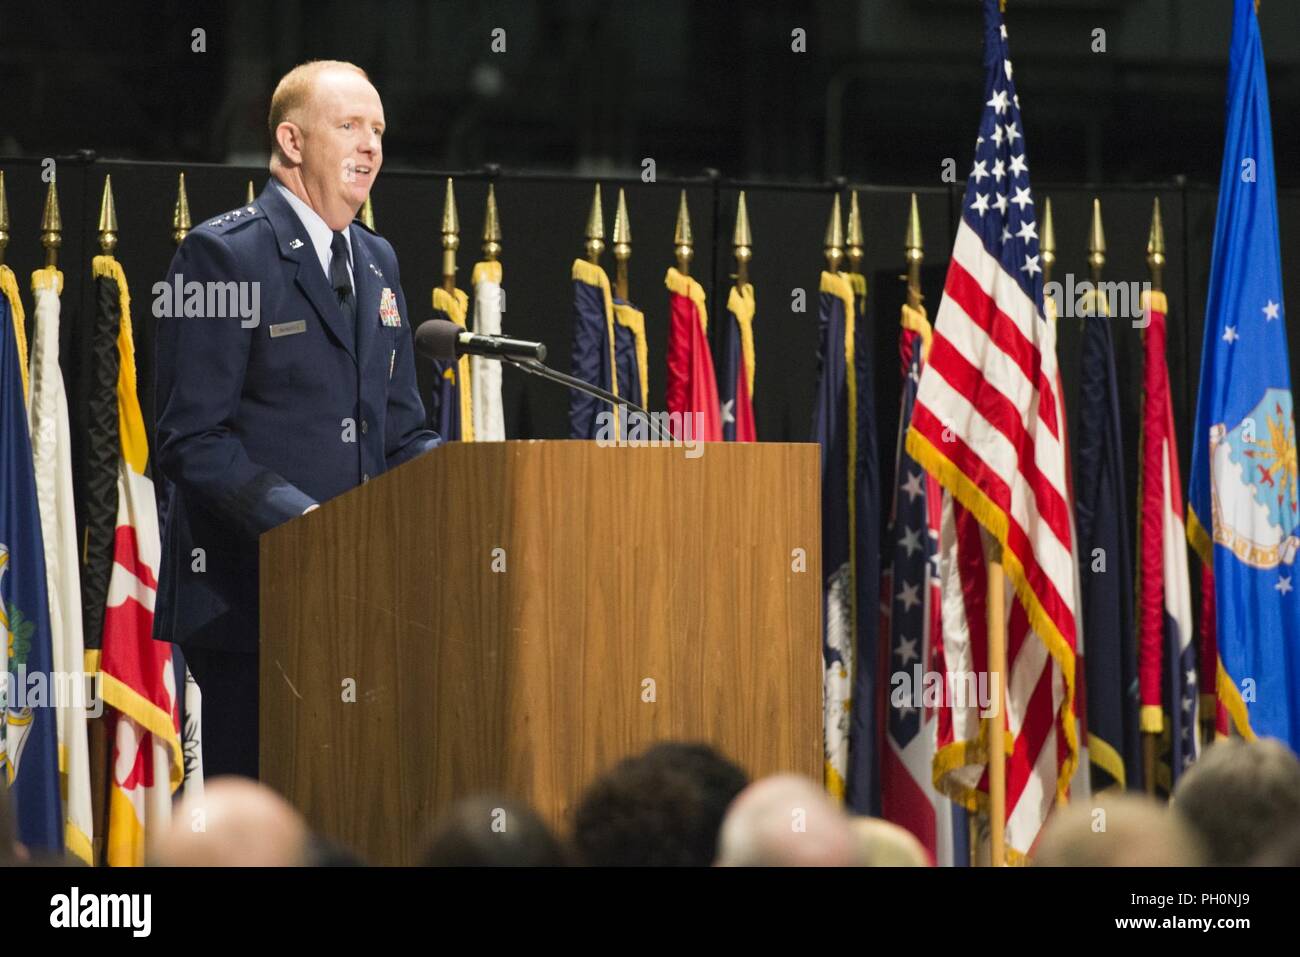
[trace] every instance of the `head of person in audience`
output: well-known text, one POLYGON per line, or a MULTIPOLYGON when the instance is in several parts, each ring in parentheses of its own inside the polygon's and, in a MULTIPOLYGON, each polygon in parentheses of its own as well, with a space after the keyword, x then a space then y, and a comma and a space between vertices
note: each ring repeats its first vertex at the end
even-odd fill
POLYGON ((745 789, 729 808, 722 826, 716 863, 720 866, 855 866, 859 861, 859 842, 848 817, 819 784, 798 775, 784 774, 759 780, 745 789))
POLYGON ((1200 837, 1207 854, 1207 863, 1214 866, 1246 866, 1300 820, 1300 760, 1285 744, 1271 738, 1249 742, 1233 739, 1212 744, 1179 781, 1173 795, 1173 807, 1200 837))
POLYGON ((922 843, 908 830, 894 823, 882 819, 856 815, 849 820, 856 842, 856 864, 865 867, 928 867, 933 863, 929 854, 922 843))
POLYGON ((311 835, 301 815, 272 789, 256 781, 232 775, 205 781, 201 795, 191 795, 183 799, 173 814, 171 823, 150 847, 149 861, 158 866, 301 866, 311 863, 311 835))
POLYGON ((1077 801, 1056 809, 1049 819, 1032 858, 1033 865, 1052 867, 1126 867, 1135 866, 1172 867, 1198 866, 1203 863, 1203 853, 1196 835, 1183 820, 1152 798, 1135 794, 1117 792, 1098 794, 1089 800, 1077 801))
POLYGON ((458 867, 563 866, 567 863, 562 846, 539 816, 525 803, 497 795, 483 795, 458 801, 437 821, 423 849, 420 862, 423 867, 458 867))
POLYGON ((0 782, 0 866, 13 866, 25 863, 29 857, 26 849, 18 840, 12 800, 8 787, 4 782, 0 782))
POLYGON ((1251 866, 1262 867, 1282 867, 1293 868, 1300 867, 1300 820, 1287 827, 1285 832, 1275 841, 1271 842, 1251 860, 1251 866))
POLYGON ((709 866, 716 857, 719 829, 728 806, 747 784, 746 773, 707 744, 670 742, 655 745, 641 754, 625 759, 594 782, 586 791, 573 815, 571 841, 576 860, 590 866, 709 866))

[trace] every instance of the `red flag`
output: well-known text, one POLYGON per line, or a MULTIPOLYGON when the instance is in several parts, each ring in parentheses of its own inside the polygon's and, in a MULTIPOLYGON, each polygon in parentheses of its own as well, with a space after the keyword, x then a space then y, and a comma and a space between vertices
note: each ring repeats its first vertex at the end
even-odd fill
POLYGON ((1185 678, 1198 667, 1192 640, 1192 603, 1178 457, 1165 352, 1167 300, 1162 291, 1143 293, 1146 317, 1142 444, 1140 474, 1138 670, 1142 731, 1160 733, 1168 720, 1172 737, 1172 781, 1195 757, 1198 751, 1198 702, 1195 683, 1185 678), (1166 687, 1165 676, 1173 680, 1166 687))
POLYGON ((704 291, 698 282, 670 267, 665 282, 670 292, 670 312, 671 316, 666 383, 666 404, 676 439, 681 437, 679 422, 685 423, 687 413, 694 413, 691 437, 698 441, 722 441, 720 407, 714 366, 707 338, 707 315, 704 291))

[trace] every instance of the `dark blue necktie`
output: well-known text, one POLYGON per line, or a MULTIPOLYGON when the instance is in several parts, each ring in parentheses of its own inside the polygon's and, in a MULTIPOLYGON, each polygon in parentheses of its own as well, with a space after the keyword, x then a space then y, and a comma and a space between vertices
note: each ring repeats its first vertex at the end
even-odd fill
POLYGON ((348 269, 349 261, 349 248, 343 232, 334 232, 331 246, 330 283, 337 295, 345 321, 345 328, 351 330, 356 343, 357 306, 348 269))

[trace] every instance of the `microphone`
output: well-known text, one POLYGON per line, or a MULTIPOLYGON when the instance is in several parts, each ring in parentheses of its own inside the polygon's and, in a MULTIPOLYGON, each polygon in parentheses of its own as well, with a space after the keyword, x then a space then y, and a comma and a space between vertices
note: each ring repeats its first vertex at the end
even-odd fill
POLYGON ((616 408, 627 408, 642 415, 657 441, 670 443, 670 439, 644 408, 597 386, 550 368, 544 364, 547 349, 543 343, 470 333, 457 324, 447 320, 431 319, 420 324, 415 333, 415 347, 424 358, 439 361, 454 361, 458 356, 466 354, 492 357, 534 375, 598 398, 616 408))
POLYGON ((452 361, 462 355, 474 355, 505 360, 518 359, 544 361, 548 351, 543 343, 516 339, 500 336, 475 334, 448 320, 430 319, 420 324, 415 334, 415 344, 420 353, 431 360, 452 361))

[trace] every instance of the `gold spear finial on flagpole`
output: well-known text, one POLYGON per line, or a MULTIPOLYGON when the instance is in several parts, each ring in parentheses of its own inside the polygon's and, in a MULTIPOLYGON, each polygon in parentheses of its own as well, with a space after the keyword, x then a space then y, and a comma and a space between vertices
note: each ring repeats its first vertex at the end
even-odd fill
POLYGON ((375 222, 371 198, 368 194, 359 212, 358 217, 362 223, 371 231, 375 231, 375 222))
POLYGON ((179 175, 177 197, 174 208, 172 228, 172 238, 175 245, 179 246, 186 236, 192 225, 185 183, 185 175, 182 171, 179 175))
POLYGON ((600 258, 605 248, 604 236, 603 213, 600 184, 596 183, 594 187, 593 198, 586 227, 586 234, 585 249, 587 260, 592 263, 599 265, 600 258))
POLYGON ((752 238, 747 208, 745 191, 739 192, 737 212, 733 238, 734 254, 737 266, 736 277, 737 286, 743 286, 749 282, 748 268, 752 257, 752 238))
POLYGON ((628 301, 628 272, 631 253, 631 233, 624 189, 620 187, 613 231, 613 253, 616 265, 615 286, 615 295, 624 300, 628 301))
POLYGON ((676 221, 674 239, 675 247, 674 251, 678 270, 683 276, 689 275, 689 268, 693 255, 693 235, 690 220, 686 192, 684 188, 680 194, 678 215, 676 221))
POLYGON ((1166 260, 1166 252, 1165 239, 1160 207, 1159 198, 1155 197, 1153 203, 1153 210, 1147 249, 1147 260, 1151 273, 1152 289, 1156 291, 1162 291, 1163 275, 1163 270, 1166 260))
POLYGON ((1102 221, 1100 202, 1098 198, 1094 198, 1088 246, 1088 260, 1092 280, 1095 284, 1100 281, 1106 257, 1106 247, 1102 221))
POLYGON ((57 267, 58 252, 62 241, 62 227, 58 199, 56 182, 51 180, 48 187, 41 224, 41 243, 45 250, 45 267, 57 267))
POLYGON ((256 198, 253 179, 247 180, 246 199, 246 204, 250 205, 254 203, 256 198))
POLYGON ((1044 285, 1050 281, 1053 267, 1056 260, 1056 246, 1051 199, 1046 196, 1044 203, 1040 244, 1040 254, 1042 262, 1042 270, 1044 285))
POLYGON ((502 251, 502 236, 500 228, 497 202, 495 197, 494 184, 489 183, 486 204, 483 237, 482 253, 486 261, 497 261, 502 251))
POLYGON ((833 197, 832 208, 824 239, 824 253, 827 264, 827 270, 832 273, 838 273, 843 260, 843 249, 844 243, 840 201, 839 194, 835 193, 833 197))
POLYGON ((0 169, 0 266, 4 263, 6 249, 10 236, 10 216, 7 201, 7 194, 5 186, 4 171, 0 169))
POLYGON ((447 178, 441 230, 441 240, 443 253, 442 266, 443 288, 450 293, 455 291, 456 255, 459 245, 459 225, 452 178, 447 178))
POLYGON ((905 254, 908 306, 920 310, 923 298, 921 294, 920 271, 924 257, 922 232, 917 197, 913 192, 910 197, 909 215, 905 239, 905 254))
POLYGON ((101 204, 98 223, 99 241, 103 254, 107 256, 113 255, 117 245, 117 237, 118 227, 113 194, 111 184, 111 175, 106 174, 101 200, 101 204))
POLYGON ((863 233, 859 205, 858 194, 855 190, 850 193, 850 208, 848 217, 846 243, 846 255, 849 273, 860 273, 863 254, 863 233))

